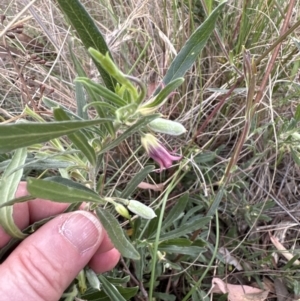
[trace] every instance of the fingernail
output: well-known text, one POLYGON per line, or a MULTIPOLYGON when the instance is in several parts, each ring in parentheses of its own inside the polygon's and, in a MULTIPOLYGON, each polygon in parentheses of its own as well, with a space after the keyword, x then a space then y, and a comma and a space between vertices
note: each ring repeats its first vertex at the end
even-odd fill
POLYGON ((60 228, 60 233, 81 253, 85 252, 96 245, 101 237, 102 229, 101 225, 97 218, 90 213, 83 211, 79 212, 76 212, 69 216, 69 218, 64 222, 60 228))

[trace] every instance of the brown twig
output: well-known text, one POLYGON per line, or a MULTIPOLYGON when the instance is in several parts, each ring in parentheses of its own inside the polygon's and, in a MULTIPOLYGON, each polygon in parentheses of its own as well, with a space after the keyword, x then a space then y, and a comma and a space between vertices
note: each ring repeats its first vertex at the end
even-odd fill
POLYGON ((148 294, 144 287, 142 282, 137 280, 133 274, 132 274, 128 268, 128 267, 123 258, 120 259, 122 260, 120 260, 124 268, 125 273, 129 275, 131 279, 135 284, 139 286, 141 292, 145 298, 145 300, 148 300, 148 294))

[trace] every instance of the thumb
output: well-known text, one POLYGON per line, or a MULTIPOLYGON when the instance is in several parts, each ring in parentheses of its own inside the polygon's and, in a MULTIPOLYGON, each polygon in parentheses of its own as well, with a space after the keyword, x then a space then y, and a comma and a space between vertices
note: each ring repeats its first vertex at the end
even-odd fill
POLYGON ((0 267, 1 299, 3 301, 13 300, 58 301, 64 291, 81 270, 90 260, 98 248, 102 241, 104 236, 104 231, 99 221, 93 214, 83 211, 69 213, 60 215, 41 227, 38 231, 27 238, 13 251, 5 262, 0 267))

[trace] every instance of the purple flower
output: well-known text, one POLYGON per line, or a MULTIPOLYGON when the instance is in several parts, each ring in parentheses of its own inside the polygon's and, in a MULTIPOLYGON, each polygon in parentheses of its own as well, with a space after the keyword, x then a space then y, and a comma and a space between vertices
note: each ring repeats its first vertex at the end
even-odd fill
POLYGON ((157 162, 160 166, 160 171, 161 171, 168 168, 172 166, 172 162, 175 161, 179 160, 183 157, 179 156, 175 156, 171 155, 165 147, 161 145, 161 143, 151 134, 145 134, 141 139, 142 144, 146 151, 149 157, 150 157, 157 162))

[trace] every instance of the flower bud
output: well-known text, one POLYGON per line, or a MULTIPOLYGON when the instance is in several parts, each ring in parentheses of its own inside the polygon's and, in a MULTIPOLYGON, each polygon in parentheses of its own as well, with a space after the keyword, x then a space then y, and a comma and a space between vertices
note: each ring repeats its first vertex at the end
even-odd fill
POLYGON ((151 208, 147 206, 142 203, 135 200, 129 200, 128 209, 132 212, 138 215, 143 218, 148 219, 152 219, 157 216, 156 215, 152 208, 151 208))
POLYGON ((86 276, 88 280, 88 281, 92 288, 97 290, 100 291, 101 289, 101 284, 97 275, 94 271, 88 268, 87 270, 86 268, 86 276))
POLYGON ((117 203, 115 206, 115 210, 122 216, 125 218, 130 219, 131 217, 127 209, 121 204, 117 203))
POLYGON ((156 118, 155 120, 151 121, 148 125, 153 131, 157 132, 171 135, 176 136, 180 135, 186 132, 186 130, 182 124, 178 122, 165 119, 161 118, 156 118))

